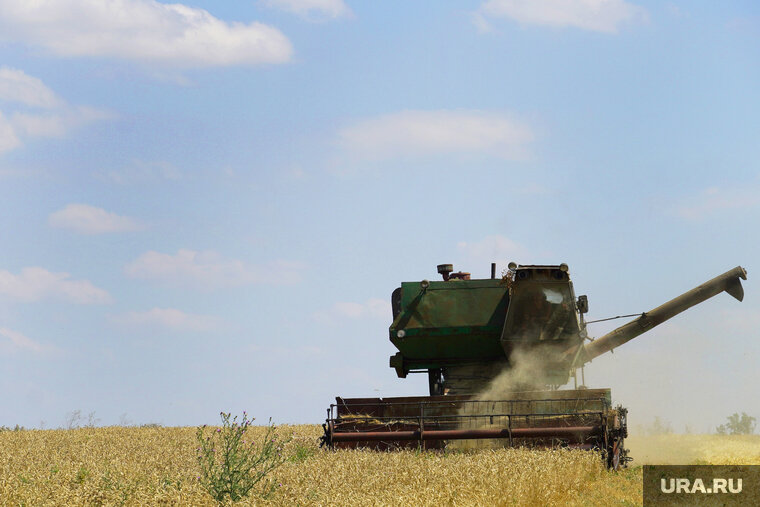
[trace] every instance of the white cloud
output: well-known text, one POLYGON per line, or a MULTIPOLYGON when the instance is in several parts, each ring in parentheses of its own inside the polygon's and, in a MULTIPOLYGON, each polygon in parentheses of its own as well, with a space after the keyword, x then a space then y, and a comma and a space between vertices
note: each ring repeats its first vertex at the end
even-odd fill
POLYGON ((228 260, 221 257, 218 253, 210 251, 201 252, 181 249, 174 255, 151 251, 145 253, 125 267, 126 274, 131 277, 178 285, 187 285, 208 288, 230 287, 254 284, 291 284, 300 281, 303 266, 299 263, 280 260, 263 265, 251 265, 238 260, 228 260))
POLYGON ((535 196, 542 195, 549 195, 555 192, 546 185, 535 182, 528 182, 525 184, 520 186, 519 188, 515 189, 515 192, 522 195, 531 195, 535 196))
POLYGON ((63 105, 62 100, 39 79, 25 74, 23 71, 6 67, 0 67, 0 100, 4 101, 21 103, 29 106, 41 108, 54 108, 63 105))
POLYGON ((133 160, 126 168, 97 171, 93 175, 102 180, 106 180, 121 185, 148 183, 155 183, 161 181, 174 181, 182 179, 183 176, 180 170, 172 164, 164 161, 151 161, 133 160))
POLYGON ((72 130, 93 122, 113 118, 112 113, 85 106, 71 106, 61 99, 40 80, 19 70, 0 66, 0 101, 4 102, 3 108, 0 112, 0 153, 19 147, 22 143, 22 137, 62 137, 72 130))
POLYGON ((97 234, 113 232, 133 231, 141 229, 141 225, 131 218, 114 214, 103 209, 84 204, 69 204, 64 208, 50 214, 48 220, 49 225, 53 227, 70 229, 83 234, 97 234))
POLYGON ((384 319, 390 321, 392 317, 392 312, 390 302, 384 299, 372 298, 363 303, 353 302, 338 302, 334 304, 326 310, 313 313, 312 318, 316 321, 325 324, 333 325, 348 319, 384 319))
POLYGON ((480 5, 472 19, 480 31, 487 31, 491 28, 487 23, 487 18, 509 18, 526 25, 539 25, 561 27, 571 27, 607 33, 616 33, 621 25, 628 22, 646 19, 646 10, 623 0, 545 0, 541 1, 529 0, 489 0, 480 5))
POLYGON ((18 147, 21 143, 12 124, 8 122, 2 112, 0 110, 0 153, 6 152, 18 147))
POLYGON ((0 331, 0 345, 5 345, 10 341, 10 349, 17 349, 28 350, 37 353, 41 353, 54 350, 52 346, 43 345, 27 337, 21 333, 1 326, 0 331))
POLYGON ((724 210, 744 210, 760 206, 760 188, 756 185, 731 188, 709 187, 699 194, 683 200, 675 209, 676 214, 682 218, 693 220, 697 220, 724 210))
POLYGON ((253 344, 246 347, 245 351, 255 354, 255 359, 264 359, 271 364, 274 357, 286 361, 296 356, 304 356, 309 357, 325 353, 322 348, 312 345, 294 346, 268 345, 264 346, 257 344, 253 344))
POLYGON ((478 11, 471 13, 471 21, 479 33, 489 33, 493 32, 493 27, 485 17, 484 14, 478 11))
POLYGON ((343 0, 265 0, 265 4, 270 7, 287 11, 306 19, 325 18, 334 19, 349 16, 353 14, 343 0))
POLYGON ((391 307, 390 302, 383 299, 372 298, 364 303, 348 302, 339 302, 334 304, 331 311, 338 315, 351 318, 362 318, 366 317, 381 318, 390 318, 391 314, 391 307))
MULTIPOLYGON (((530 257, 529 253, 526 248, 514 241, 504 236, 498 235, 490 235, 477 242, 458 242, 457 248, 465 263, 461 268, 462 270, 472 272, 473 269, 483 269, 484 272, 490 269, 490 264, 495 261, 501 269, 506 269, 507 262, 514 261, 518 263, 523 262, 530 257)), ((455 266, 455 270, 459 270, 459 266, 455 266)), ((474 272, 472 276, 477 277, 474 272)))
POLYGON ((148 0, 0 0, 0 39, 44 47, 54 55, 66 57, 110 57, 182 67, 201 67, 245 64, 282 63, 290 59, 293 50, 289 41, 278 29, 259 23, 224 22, 204 10, 177 3, 169 4, 148 0))
POLYGON ((408 110, 364 120, 342 130, 339 134, 341 143, 346 150, 360 156, 372 158, 382 158, 398 156, 420 156, 459 153, 487 154, 509 159, 523 159, 527 153, 526 147, 534 138, 530 128, 503 115, 480 111, 454 110, 421 111, 408 110))
POLYGON ((747 36, 755 37, 760 36, 760 16, 756 15, 747 15, 745 16, 733 17, 724 24, 725 28, 732 32, 733 32, 747 36))
POLYGON ((66 119, 60 115, 54 114, 37 114, 17 113, 12 116, 12 123, 17 131, 31 137, 63 137, 68 129, 68 123, 66 119))
POLYGON ((31 114, 27 113, 15 113, 12 117, 12 122, 17 131, 31 137, 64 137, 69 131, 93 122, 110 119, 114 117, 111 113, 84 106, 69 107, 54 113, 31 114))
POLYGON ((668 2, 664 5, 669 14, 676 18, 681 18, 686 15, 684 9, 672 2, 668 2))
POLYGON ((71 280, 69 273, 54 273, 40 267, 28 267, 22 269, 20 274, 16 275, 4 270, 0 270, 0 296, 5 296, 11 299, 24 302, 33 302, 48 299, 56 299, 79 304, 100 304, 112 302, 109 293, 95 286, 87 280, 71 280))
POLYGON ((113 320, 119 323, 131 325, 136 325, 155 326, 177 331, 185 331, 198 332, 211 331, 219 328, 220 324, 217 318, 211 316, 194 314, 187 313, 177 309, 169 308, 156 308, 143 312, 129 312, 125 314, 113 317, 113 320))

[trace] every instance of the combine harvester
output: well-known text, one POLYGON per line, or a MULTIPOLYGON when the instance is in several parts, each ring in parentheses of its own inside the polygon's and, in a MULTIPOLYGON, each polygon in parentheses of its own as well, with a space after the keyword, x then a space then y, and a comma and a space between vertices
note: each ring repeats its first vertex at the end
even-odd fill
POLYGON ((450 263, 437 266, 444 281, 405 282, 391 294, 393 321, 389 329, 391 341, 400 351, 390 358, 390 365, 402 379, 410 373, 428 373, 430 396, 382 398, 338 398, 329 409, 322 444, 332 448, 368 448, 382 450, 405 448, 441 449, 457 440, 497 439, 502 446, 554 447, 559 446, 600 450, 608 467, 615 469, 629 461, 622 443, 627 435, 626 408, 612 406, 611 389, 589 389, 584 386, 583 365, 634 338, 691 307, 724 291, 740 301, 744 298, 740 279, 746 279, 746 271, 739 266, 685 293, 595 340, 588 337, 583 314, 588 312, 587 296, 575 296, 567 265, 510 265, 504 277, 496 278, 496 265, 491 264, 491 279, 470 279, 470 273, 454 272, 450 263), (575 389, 559 389, 573 378, 575 389))

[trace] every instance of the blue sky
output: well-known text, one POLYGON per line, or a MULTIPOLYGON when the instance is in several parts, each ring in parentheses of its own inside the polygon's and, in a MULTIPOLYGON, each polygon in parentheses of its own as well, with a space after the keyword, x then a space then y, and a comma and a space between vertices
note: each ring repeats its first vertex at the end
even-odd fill
MULTIPOLYGON (((757 393, 760 313, 755 281, 760 211, 760 8, 753 2, 628 2, 620 0, 405 2, 355 2, 348 0, 274 0, 170 4, 146 0, 61 0, 36 2, 0 0, 0 389, 3 395, 0 425, 62 426, 70 412, 95 413, 101 424, 160 422, 168 426, 216 423, 218 411, 247 411, 263 421, 318 423, 334 397, 426 394, 426 378, 397 379, 386 361, 396 351, 387 339, 391 291, 402 281, 436 277, 435 264, 449 262, 480 277, 488 276, 490 263, 568 263, 577 294, 589 294, 591 319, 645 311, 741 263, 750 273, 742 305, 722 294, 589 365, 586 372, 590 386, 613 388, 613 398, 629 407, 633 424, 659 416, 680 428, 707 431, 738 410, 760 417, 757 393)), ((591 334, 599 336, 620 322, 592 325, 591 334)))

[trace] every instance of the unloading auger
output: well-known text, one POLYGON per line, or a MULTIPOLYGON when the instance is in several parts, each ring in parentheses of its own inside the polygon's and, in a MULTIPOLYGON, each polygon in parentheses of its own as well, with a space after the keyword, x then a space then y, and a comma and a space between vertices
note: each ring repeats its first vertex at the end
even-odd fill
POLYGON ((742 302, 743 290, 740 279, 746 279, 746 270, 738 266, 657 307, 595 340, 588 338, 584 316, 588 311, 587 296, 575 296, 567 265, 519 265, 511 262, 505 275, 497 279, 495 263, 491 265, 491 279, 473 279, 465 272, 454 272, 451 264, 438 265, 443 281, 404 282, 391 295, 393 322, 389 328, 390 340, 400 351, 390 358, 390 365, 402 379, 410 373, 428 373, 430 396, 385 398, 338 398, 329 408, 322 445, 341 448, 366 447, 382 450, 403 447, 442 448, 454 440, 499 439, 502 446, 562 446, 601 450, 608 466, 616 469, 628 460, 623 444, 627 431, 627 409, 612 405, 610 389, 590 389, 578 384, 578 369, 583 381, 583 365, 682 312, 724 291, 742 302), (574 389, 560 389, 573 377, 574 389))

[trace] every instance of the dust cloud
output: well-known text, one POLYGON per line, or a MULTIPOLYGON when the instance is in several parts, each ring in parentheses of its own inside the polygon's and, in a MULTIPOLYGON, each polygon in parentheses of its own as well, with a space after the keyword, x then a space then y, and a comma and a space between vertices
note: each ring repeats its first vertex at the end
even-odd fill
MULTIPOLYGON (((460 421, 460 428, 474 429, 503 428, 506 422, 499 417, 489 417, 510 412, 514 405, 500 400, 510 400, 512 393, 528 391, 543 390, 546 386, 543 381, 546 364, 546 351, 534 348, 530 350, 514 350, 510 356, 510 365, 506 366, 481 389, 471 399, 477 403, 464 405, 458 412, 458 416, 464 416, 460 421), (485 403, 490 401, 494 403, 485 403)), ((509 446, 509 441, 502 439, 481 439, 477 440, 461 440, 449 442, 448 447, 457 450, 475 450, 504 448, 509 446)))
POLYGON ((510 356, 511 365, 503 370, 488 383, 486 387, 475 395, 474 399, 481 400, 500 400, 509 398, 509 393, 522 391, 545 390, 544 378, 545 360, 540 350, 534 349, 532 350, 514 350, 510 356))

